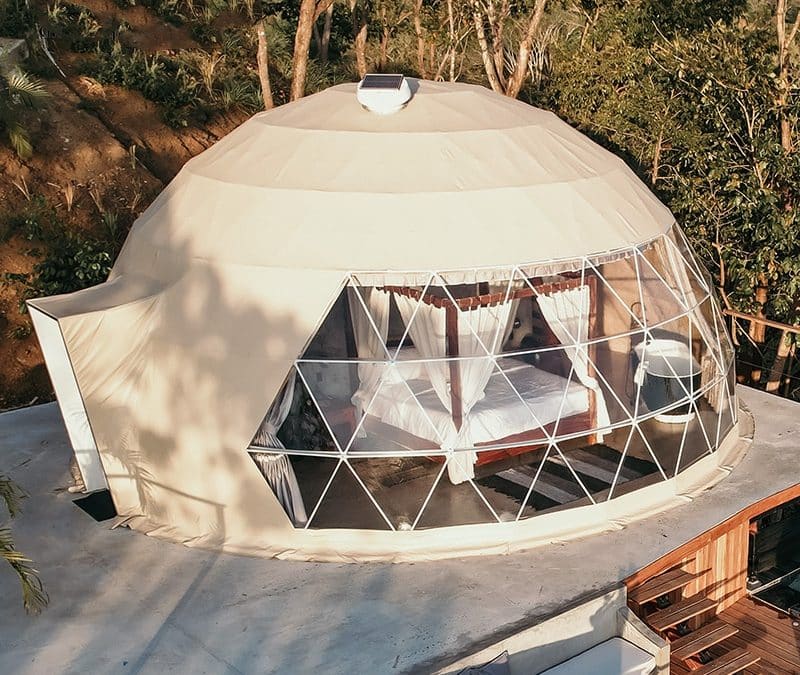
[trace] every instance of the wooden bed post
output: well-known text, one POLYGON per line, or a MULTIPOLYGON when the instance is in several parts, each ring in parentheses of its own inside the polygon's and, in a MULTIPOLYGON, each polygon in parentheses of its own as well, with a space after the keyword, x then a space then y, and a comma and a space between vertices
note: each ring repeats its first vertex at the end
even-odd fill
MULTIPOLYGON (((461 429, 463 418, 462 398, 460 372, 460 363, 456 360, 449 361, 451 404, 451 413, 454 425, 457 431, 461 429)), ((458 330, 459 308, 449 300, 445 305, 446 317, 446 353, 449 358, 455 358, 459 357, 458 330)))
MULTIPOLYGON (((590 275, 585 279, 589 290, 589 309, 587 339, 591 340, 594 338, 596 330, 597 314, 596 300, 597 294, 597 279, 594 275, 590 275)), ((589 418, 593 427, 597 427, 597 392, 593 389, 588 389, 589 414, 589 418)), ((587 355, 589 359, 587 366, 587 371, 589 376, 594 378, 596 374, 595 364, 597 347, 596 343, 589 343, 587 350, 587 355)), ((593 433, 587 438, 591 445, 597 443, 597 434, 593 433)))

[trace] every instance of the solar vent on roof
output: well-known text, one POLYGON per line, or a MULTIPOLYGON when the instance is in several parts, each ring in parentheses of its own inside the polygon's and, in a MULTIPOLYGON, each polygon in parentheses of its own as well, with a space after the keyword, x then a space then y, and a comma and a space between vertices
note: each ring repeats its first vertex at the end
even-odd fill
POLYGON ((362 106, 371 112, 382 115, 392 114, 402 109, 411 98, 411 91, 408 83, 402 74, 368 74, 360 82, 357 89, 357 97, 362 106))
POLYGON ((404 82, 404 76, 400 74, 366 74, 361 82, 360 89, 376 89, 399 90, 404 82))

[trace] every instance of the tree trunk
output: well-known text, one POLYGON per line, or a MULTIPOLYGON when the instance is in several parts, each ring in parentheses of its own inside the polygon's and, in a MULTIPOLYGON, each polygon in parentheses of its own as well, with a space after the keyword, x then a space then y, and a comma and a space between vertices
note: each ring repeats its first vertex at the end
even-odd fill
POLYGON ((310 46, 315 22, 319 17, 332 4, 334 0, 301 0, 292 61, 292 78, 289 99, 293 101, 303 97, 305 90, 310 46))
POLYGON ((360 5, 358 0, 351 0, 350 6, 353 24, 354 46, 354 50, 356 58, 356 64, 359 77, 363 78, 367 73, 366 49, 367 41, 367 30, 368 26, 366 10, 360 5))
POLYGON ((274 102, 272 93, 268 67, 269 63, 268 54, 268 48, 265 31, 265 23, 263 18, 256 24, 257 40, 257 65, 263 100, 265 111, 274 107, 274 102))
POLYGON ((323 65, 327 65, 329 58, 329 49, 332 26, 332 18, 334 9, 334 5, 332 2, 325 11, 322 35, 319 53, 320 57, 320 61, 323 65))
POLYGON ((449 81, 454 82, 455 80, 455 56, 456 44, 455 23, 453 7, 453 0, 448 0, 447 4, 448 10, 448 24, 449 46, 449 81))
POLYGON ((315 0, 301 0, 292 61, 292 78, 290 92, 290 101, 298 100, 304 96, 310 46, 314 23, 314 17, 316 6, 315 0))
POLYGON ((414 28, 417 41, 417 65, 419 74, 421 78, 426 79, 429 77, 425 61, 425 39, 423 35, 421 17, 422 0, 414 0, 414 14, 413 16, 414 28))
POLYGON ((769 372, 766 387, 766 392, 778 392, 787 360, 791 351, 791 345, 787 331, 782 330, 780 340, 776 356, 769 372))
POLYGON ((476 34, 487 79, 493 91, 500 93, 505 93, 498 78, 495 66, 486 36, 484 26, 484 18, 477 0, 473 0, 473 18, 475 26, 476 34))
POLYGON ((530 18, 525 35, 520 44, 517 56, 516 65, 514 71, 508 79, 505 94, 510 97, 515 98, 518 96, 527 74, 529 60, 532 46, 542 20, 547 0, 536 0, 533 13, 530 18))
POLYGON ((381 5, 380 12, 379 12, 381 27, 381 38, 379 44, 379 49, 378 70, 382 72, 386 70, 389 36, 390 28, 387 22, 385 5, 381 5))

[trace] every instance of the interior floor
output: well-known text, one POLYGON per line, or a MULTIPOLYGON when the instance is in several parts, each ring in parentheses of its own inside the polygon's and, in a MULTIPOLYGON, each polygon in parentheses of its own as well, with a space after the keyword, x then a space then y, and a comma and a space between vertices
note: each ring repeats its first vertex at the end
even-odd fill
MULTIPOLYGON (((543 447, 499 462, 477 466, 475 481, 452 485, 440 458, 417 457, 349 458, 349 465, 336 459, 290 456, 309 517, 313 514, 310 528, 389 529, 389 524, 398 529, 416 529, 527 518, 545 512, 591 503, 587 491, 597 503, 664 479, 653 457, 654 453, 667 477, 674 476, 679 458, 681 470, 709 453, 708 444, 696 416, 688 425, 668 423, 651 419, 641 424, 642 433, 647 437, 652 453, 640 435, 629 428, 618 429, 591 446, 584 441, 565 443, 547 453, 543 447)), ((714 447, 717 414, 703 401, 699 413, 713 430, 707 432, 714 447)))

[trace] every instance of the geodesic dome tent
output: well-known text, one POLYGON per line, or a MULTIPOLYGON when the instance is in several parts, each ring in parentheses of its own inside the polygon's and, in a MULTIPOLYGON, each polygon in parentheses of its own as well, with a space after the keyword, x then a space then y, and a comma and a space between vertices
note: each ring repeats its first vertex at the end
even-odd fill
POLYGON ((635 516, 679 492, 681 475, 711 473, 736 426, 732 352, 710 284, 669 212, 621 161, 551 114, 471 85, 409 80, 411 100, 394 115, 378 115, 358 104, 355 85, 342 85, 254 117, 188 164, 135 223, 107 283, 81 292, 30 302, 31 312, 87 489, 109 488, 120 517, 136 529, 190 544, 247 553, 321 559, 427 558, 469 552, 509 550, 557 533, 583 531, 611 518, 635 516))

